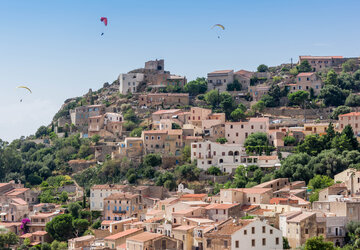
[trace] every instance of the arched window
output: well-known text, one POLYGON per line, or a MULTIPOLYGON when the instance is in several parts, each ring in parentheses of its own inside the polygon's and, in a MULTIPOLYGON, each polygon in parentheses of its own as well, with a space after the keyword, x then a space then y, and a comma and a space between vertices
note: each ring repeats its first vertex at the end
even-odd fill
POLYGON ((233 151, 229 151, 228 154, 230 156, 234 155, 233 154, 233 151))

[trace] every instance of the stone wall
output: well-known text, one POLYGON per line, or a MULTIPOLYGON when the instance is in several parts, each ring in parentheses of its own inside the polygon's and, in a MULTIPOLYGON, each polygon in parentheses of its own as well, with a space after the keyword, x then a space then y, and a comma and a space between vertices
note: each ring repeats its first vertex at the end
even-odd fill
POLYGON ((325 119, 329 119, 334 108, 309 109, 305 109, 285 107, 280 107, 282 108, 265 108, 264 112, 262 113, 267 114, 269 114, 273 116, 278 116, 293 117, 291 118, 300 116, 303 117, 305 113, 306 119, 317 119, 321 116, 325 119))

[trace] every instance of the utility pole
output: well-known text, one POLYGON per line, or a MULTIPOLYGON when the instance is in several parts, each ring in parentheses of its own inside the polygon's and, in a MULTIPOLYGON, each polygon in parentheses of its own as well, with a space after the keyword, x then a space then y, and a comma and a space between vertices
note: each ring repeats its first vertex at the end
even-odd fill
POLYGON ((291 69, 293 66, 293 59, 291 57, 291 69))

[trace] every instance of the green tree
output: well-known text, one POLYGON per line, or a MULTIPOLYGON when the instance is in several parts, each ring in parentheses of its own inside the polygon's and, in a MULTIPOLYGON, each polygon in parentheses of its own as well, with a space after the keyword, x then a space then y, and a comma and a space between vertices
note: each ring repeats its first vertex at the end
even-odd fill
POLYGON ((290 245, 289 244, 288 239, 286 237, 282 237, 283 239, 283 249, 291 249, 290 245))
POLYGON ((281 167, 276 171, 275 172, 274 178, 288 178, 292 181, 296 181, 301 180, 307 182, 312 178, 313 174, 313 172, 306 167, 309 162, 311 158, 308 154, 304 153, 296 153, 298 154, 293 154, 284 159, 281 163, 281 167))
POLYGON ((59 196, 59 200, 64 203, 68 200, 68 193, 65 191, 63 191, 59 196))
POLYGON ((359 67, 357 61, 354 59, 350 59, 348 60, 342 64, 342 68, 343 72, 353 72, 357 70, 358 70, 359 67))
POLYGON ((227 84, 227 91, 241 91, 242 87, 242 85, 238 82, 239 81, 235 79, 233 83, 231 83, 227 84))
POLYGON ((69 214, 61 214, 52 219, 51 221, 46 224, 46 230, 49 234, 54 240, 62 241, 66 241, 71 238, 73 237, 73 223, 72 225, 73 217, 69 214))
POLYGON ((346 137, 350 142, 352 149, 353 150, 359 149, 358 148, 358 142, 355 136, 352 128, 351 125, 349 125, 345 126, 345 127, 341 133, 341 135, 347 136, 346 137))
POLYGON ((285 136, 283 140, 284 141, 284 145, 287 146, 291 146, 295 145, 296 141, 295 137, 291 136, 285 136))
POLYGON ((56 240, 54 240, 51 244, 51 250, 66 250, 68 249, 67 244, 66 242, 60 242, 56 240))
POLYGON ((345 105, 351 107, 355 107, 360 106, 360 97, 359 95, 351 94, 346 98, 345 103, 345 105))
POLYGON ((190 94, 190 96, 194 96, 205 93, 207 90, 207 82, 206 78, 197 78, 196 80, 188 82, 184 87, 184 90, 190 94))
POLYGON ((42 126, 40 127, 39 127, 35 134, 36 139, 37 138, 41 138, 45 136, 49 135, 50 131, 49 130, 46 126, 42 126))
POLYGON ((264 148, 268 146, 269 144, 267 136, 267 134, 262 132, 255 132, 257 133, 250 134, 246 139, 244 145, 247 151, 248 152, 252 152, 257 151, 260 155, 262 151, 263 153, 264 148))
POLYGON ((0 236, 0 248, 3 249, 8 249, 9 246, 15 245, 19 242, 19 238, 18 237, 15 233, 11 232, 6 232, 8 233, 1 233, 0 236))
POLYGON ((212 166, 207 169, 207 173, 210 175, 214 175, 217 176, 221 175, 221 171, 220 168, 219 168, 215 166, 212 166))
POLYGON ((261 100, 259 101, 255 104, 251 106, 252 111, 255 113, 259 113, 263 112, 264 108, 265 110, 265 105, 264 101, 261 100))
POLYGON ((290 105, 298 105, 303 107, 305 106, 305 102, 309 99, 309 92, 302 90, 291 93, 288 96, 289 101, 290 105))
POLYGON ((225 144, 228 140, 226 138, 222 137, 221 138, 217 138, 216 141, 217 142, 221 144, 225 144))
POLYGON ((325 84, 330 85, 332 85, 337 86, 338 84, 338 76, 336 72, 332 69, 328 71, 325 81, 325 84))
POLYGON ((131 131, 130 136, 131 137, 141 137, 143 129, 140 127, 136 128, 135 128, 131 131))
POLYGON ((331 119, 335 119, 337 120, 339 115, 349 113, 351 112, 351 108, 347 106, 339 106, 335 108, 331 115, 331 119))
POLYGON ((97 134, 96 134, 91 137, 91 141, 97 145, 100 140, 100 136, 97 134))
POLYGON ((324 104, 328 106, 338 106, 343 105, 348 95, 348 91, 343 90, 336 86, 332 85, 325 85, 325 87, 321 89, 320 93, 318 97, 324 100, 324 104))
POLYGON ((225 114, 226 114, 226 117, 229 118, 231 113, 236 107, 236 105, 233 98, 232 97, 228 92, 224 92, 220 94, 220 106, 225 114))
POLYGON ((162 159, 160 155, 156 154, 147 154, 144 158, 144 164, 148 166, 152 166, 153 167, 161 165, 162 161, 162 159))
POLYGON ((78 157, 83 159, 90 155, 92 152, 90 146, 87 144, 82 144, 80 147, 79 151, 78 152, 78 157))
POLYGON ((299 73, 306 72, 310 72, 312 71, 312 67, 311 66, 307 60, 305 60, 301 62, 300 65, 297 66, 297 69, 299 73))
POLYGON ((89 223, 88 220, 84 219, 76 219, 74 220, 73 221, 73 226, 76 237, 78 237, 82 235, 88 228, 89 227, 89 223))
POLYGON ((95 229, 99 229, 101 226, 101 220, 96 220, 91 226, 91 228, 95 229))
POLYGON ((219 106, 221 100, 219 92, 216 90, 212 90, 208 92, 205 95, 205 101, 214 108, 217 108, 215 107, 219 106))
POLYGON ((230 117, 231 117, 233 121, 237 122, 241 120, 244 120, 246 117, 245 112, 241 109, 240 108, 236 108, 235 110, 231 112, 230 117))
POLYGON ((334 184, 334 180, 329 177, 330 176, 322 175, 315 175, 309 182, 308 187, 312 189, 313 190, 326 188, 334 184))
POLYGON ((175 177, 179 180, 191 181, 195 181, 199 179, 200 171, 200 170, 196 165, 192 164, 184 164, 186 165, 179 166, 175 168, 175 177))
POLYGON ((323 236, 316 236, 311 238, 310 238, 306 241, 305 245, 304 250, 334 250, 335 248, 332 242, 324 241, 324 240, 323 236))
POLYGON ((80 204, 79 206, 79 203, 75 202, 74 203, 70 203, 68 207, 68 211, 69 211, 71 215, 74 219, 79 218, 79 215, 82 208, 80 204))
POLYGON ((51 250, 51 245, 49 243, 45 242, 41 244, 41 250, 51 250))
POLYGON ((264 64, 260 64, 257 68, 257 71, 260 72, 267 72, 268 70, 268 66, 264 64))
POLYGON ((179 124, 175 123, 172 123, 172 129, 182 129, 182 128, 179 124))
POLYGON ((182 151, 182 160, 185 162, 191 162, 191 149, 189 145, 188 145, 184 146, 184 147, 182 151))

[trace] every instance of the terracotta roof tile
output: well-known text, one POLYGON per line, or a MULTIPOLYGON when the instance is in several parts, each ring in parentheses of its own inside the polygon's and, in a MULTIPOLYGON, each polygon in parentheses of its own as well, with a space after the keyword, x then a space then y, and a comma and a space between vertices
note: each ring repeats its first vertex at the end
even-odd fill
POLYGON ((117 233, 116 234, 105 237, 104 240, 116 240, 123 237, 130 235, 143 230, 144 229, 132 228, 134 229, 130 229, 117 233))

